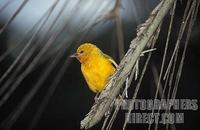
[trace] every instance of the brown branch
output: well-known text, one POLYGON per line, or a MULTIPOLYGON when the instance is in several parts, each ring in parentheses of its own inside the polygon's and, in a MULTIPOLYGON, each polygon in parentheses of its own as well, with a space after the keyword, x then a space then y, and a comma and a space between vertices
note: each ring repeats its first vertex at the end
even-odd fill
POLYGON ((153 35, 160 24, 162 20, 169 10, 173 4, 175 0, 164 0, 154 9, 149 18, 145 23, 142 29, 140 29, 140 33, 138 33, 138 36, 131 42, 130 47, 123 59, 121 61, 118 67, 116 72, 111 78, 105 90, 100 94, 99 99, 92 107, 90 111, 86 116, 81 122, 81 128, 83 128, 87 129, 93 126, 99 122, 107 111, 109 110, 111 104, 119 93, 120 89, 122 88, 124 83, 126 79, 129 75, 136 62, 140 56, 143 50, 146 46, 148 42, 153 35))

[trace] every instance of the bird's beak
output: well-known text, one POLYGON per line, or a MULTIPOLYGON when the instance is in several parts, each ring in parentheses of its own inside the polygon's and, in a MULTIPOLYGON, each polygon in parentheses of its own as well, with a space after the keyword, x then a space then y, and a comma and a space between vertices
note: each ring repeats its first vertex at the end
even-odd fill
POLYGON ((77 58, 77 54, 75 53, 69 56, 71 58, 77 58))

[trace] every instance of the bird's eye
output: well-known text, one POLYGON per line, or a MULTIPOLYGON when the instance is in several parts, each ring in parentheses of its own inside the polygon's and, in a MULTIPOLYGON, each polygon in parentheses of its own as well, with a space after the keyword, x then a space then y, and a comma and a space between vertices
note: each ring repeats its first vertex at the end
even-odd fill
POLYGON ((84 50, 80 51, 81 55, 84 51, 82 51, 84 50))

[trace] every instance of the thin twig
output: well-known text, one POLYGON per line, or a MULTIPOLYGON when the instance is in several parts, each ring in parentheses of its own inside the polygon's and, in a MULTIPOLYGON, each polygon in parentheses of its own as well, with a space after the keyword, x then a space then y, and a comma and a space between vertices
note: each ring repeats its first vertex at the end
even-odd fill
POLYGON ((15 0, 7 0, 5 4, 0 8, 0 13, 10 4, 15 0))
MULTIPOLYGON (((177 55, 174 54, 178 54, 180 42, 183 36, 184 31, 186 27, 189 17, 189 15, 187 15, 186 15, 188 10, 187 10, 189 7, 189 3, 191 2, 188 2, 187 6, 184 13, 183 21, 182 23, 179 31, 179 35, 177 41, 175 45, 175 48, 169 63, 166 71, 164 76, 164 80, 166 78, 166 74, 168 74, 171 68, 172 63, 173 59, 175 63, 174 65, 176 64, 177 60, 177 55), (186 17, 186 21, 185 19, 186 17), (175 59, 174 57, 175 55, 175 59)), ((154 99, 156 99, 158 95, 159 86, 158 85, 157 88, 156 93, 154 99)), ((149 130, 151 129, 151 124, 149 124, 148 129, 149 130)), ((152 115, 154 112, 154 107, 152 110, 152 115)), ((164 64, 163 65, 161 68, 161 70, 163 70, 164 64)), ((160 71, 161 75, 160 73, 160 80, 162 75, 162 74, 160 71)), ((191 11, 189 11, 189 13, 190 15, 191 11)), ((157 126, 154 128, 157 129, 157 126)), ((159 85, 159 83, 157 84, 159 85)))
POLYGON ((15 122, 19 117, 24 110, 25 108, 28 104, 39 89, 40 87, 46 79, 50 73, 53 68, 58 64, 55 64, 59 61, 59 57, 63 55, 64 53, 64 51, 59 51, 57 55, 55 57, 50 65, 47 69, 41 76, 41 77, 37 83, 29 92, 29 93, 26 94, 24 98, 17 107, 17 108, 13 110, 15 111, 12 111, 9 115, 1 124, 2 127, 6 130, 10 129, 15 122))
MULTIPOLYGON (((163 58, 160 72, 157 84, 157 88, 155 96, 154 100, 155 99, 157 98, 158 91, 162 91, 162 94, 160 96, 162 100, 162 96, 163 97, 165 92, 166 86, 164 87, 163 91, 159 88, 161 88, 161 78, 163 73, 165 61, 166 61, 166 56, 168 48, 169 41, 172 27, 174 17, 176 6, 177 0, 175 0, 172 10, 172 14, 171 16, 170 23, 168 31, 167 38, 166 42, 165 47, 163 58)), ((158 124, 159 123, 156 123, 155 130, 157 130, 158 124)), ((150 129, 151 128, 151 124, 149 124, 150 129)))
POLYGON ((189 15, 191 12, 190 10, 188 13, 190 3, 191 1, 189 0, 187 3, 186 9, 185 9, 183 18, 182 23, 180 28, 179 33, 177 40, 175 44, 175 47, 169 63, 166 71, 163 78, 164 79, 166 78, 166 74, 170 72, 169 71, 171 68, 173 60, 175 59, 175 63, 176 62, 176 58, 174 58, 174 57, 176 53, 178 53, 180 42, 183 36, 183 34, 185 30, 189 17, 189 15))
MULTIPOLYGON (((57 0, 52 6, 48 15, 44 21, 41 24, 38 28, 39 29, 35 32, 34 33, 31 38, 28 42, 24 49, 22 51, 14 62, 4 74, 1 78, 0 81, 1 83, 12 70, 17 64, 25 53, 29 48, 29 47, 34 39, 37 35, 37 34, 42 28, 47 21, 55 7, 59 1, 60 0, 57 0)), ((24 59, 21 63, 16 69, 13 73, 13 74, 1 88, 0 91, 0 95, 5 91, 12 82, 15 77, 17 74, 21 69, 26 62, 33 53, 32 49, 29 54, 28 56, 28 53, 25 59, 24 57, 24 59)), ((15 82, 11 87, 10 89, 3 97, 0 101, 0 106, 1 106, 5 103, 12 93, 20 83, 25 77, 25 76, 21 77, 23 76, 21 75, 15 82)), ((25 72, 23 72, 23 74, 26 73, 26 75, 30 72, 31 68, 35 67, 33 66, 35 65, 31 64, 28 68, 25 69, 25 71, 29 68, 29 70, 28 70, 29 72, 25 72)), ((36 57, 38 57, 44 53, 45 52, 44 47, 41 52, 37 55, 40 55, 36 57)), ((37 61, 35 60, 33 60, 32 63, 33 63, 37 61)), ((50 44, 50 43, 46 45, 44 46, 46 46, 50 44)), ((40 59, 36 58, 34 58, 38 60, 40 59)))
POLYGON ((116 9, 112 12, 115 12, 116 16, 115 18, 116 24, 116 31, 117 35, 118 49, 120 61, 122 59, 125 53, 124 50, 124 40, 123 31, 122 22, 122 18, 120 12, 122 2, 121 4, 121 1, 123 0, 116 0, 116 4, 114 5, 117 6, 113 9, 116 9))
POLYGON ((23 8, 27 3, 29 0, 24 0, 23 2, 17 10, 16 12, 15 10, 15 12, 5 25, 4 24, 3 28, 0 29, 0 33, 1 35, 3 31, 4 33, 4 31, 10 24, 15 18, 23 8))
MULTIPOLYGON (((132 109, 133 109, 133 106, 135 102, 135 100, 137 96, 139 90, 141 86, 141 83, 143 79, 144 75, 146 71, 147 66, 150 60, 152 52, 149 52, 147 59, 144 66, 139 80, 136 86, 131 102, 129 106, 127 116, 126 115, 125 121, 123 125, 123 130, 125 130, 125 129, 130 117, 132 109)), ((154 37, 151 39, 153 39, 152 41, 151 48, 154 48, 154 46, 156 42, 160 32, 160 29, 161 25, 157 30, 157 32, 156 32, 154 37)))
POLYGON ((192 12, 190 20, 187 34, 184 48, 180 64, 179 65, 178 71, 176 77, 174 88, 172 95, 172 99, 174 100, 176 96, 177 91, 179 82, 180 81, 180 77, 182 73, 182 70, 184 62, 186 52, 189 41, 190 36, 192 31, 192 28, 196 19, 198 11, 199 4, 200 2, 198 0, 194 0, 191 7, 192 12))

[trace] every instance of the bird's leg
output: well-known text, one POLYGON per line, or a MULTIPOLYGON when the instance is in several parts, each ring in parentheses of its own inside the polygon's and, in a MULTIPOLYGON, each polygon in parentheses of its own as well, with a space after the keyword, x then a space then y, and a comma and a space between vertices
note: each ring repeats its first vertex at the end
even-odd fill
POLYGON ((94 101, 95 99, 95 103, 97 103, 99 95, 101 94, 99 93, 98 92, 95 96, 94 101))

